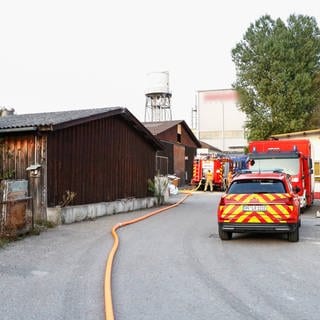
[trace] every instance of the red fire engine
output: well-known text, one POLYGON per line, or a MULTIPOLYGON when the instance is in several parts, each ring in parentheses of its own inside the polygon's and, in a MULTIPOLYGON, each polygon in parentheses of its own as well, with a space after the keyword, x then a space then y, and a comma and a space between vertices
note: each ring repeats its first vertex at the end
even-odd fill
POLYGON ((232 160, 225 156, 203 155, 195 157, 193 164, 193 177, 191 183, 192 185, 197 186, 197 189, 203 189, 205 182, 205 174, 209 169, 213 174, 213 183, 214 189, 222 191, 226 190, 227 184, 228 171, 232 169, 232 160))
POLYGON ((307 139, 286 139, 282 140, 250 141, 249 148, 250 168, 256 170, 282 169, 286 173, 290 175, 290 180, 293 188, 299 187, 300 208, 303 208, 311 206, 314 199, 314 185, 311 150, 311 142, 307 139))

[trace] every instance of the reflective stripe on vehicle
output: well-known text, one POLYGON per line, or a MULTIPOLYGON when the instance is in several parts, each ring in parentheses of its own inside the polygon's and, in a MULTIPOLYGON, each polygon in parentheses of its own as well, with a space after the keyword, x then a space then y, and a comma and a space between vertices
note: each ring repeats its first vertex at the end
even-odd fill
POLYGON ((285 199, 290 197, 290 195, 288 194, 229 194, 231 195, 227 195, 225 199, 228 200, 234 200, 238 202, 247 203, 252 202, 250 201, 255 200, 261 203, 263 203, 277 200, 278 199, 285 199))
POLYGON ((234 223, 286 223, 293 213, 294 206, 280 203, 269 203, 278 199, 284 199, 290 196, 289 194, 247 194, 235 195, 234 194, 226 196, 226 201, 234 200, 239 203, 227 203, 219 208, 220 210, 220 216, 223 222, 234 223), (251 204, 253 209, 263 208, 263 211, 247 210, 251 208, 249 205, 245 205, 245 211, 243 205, 249 203, 251 204), (258 204, 265 204, 262 206, 258 204))

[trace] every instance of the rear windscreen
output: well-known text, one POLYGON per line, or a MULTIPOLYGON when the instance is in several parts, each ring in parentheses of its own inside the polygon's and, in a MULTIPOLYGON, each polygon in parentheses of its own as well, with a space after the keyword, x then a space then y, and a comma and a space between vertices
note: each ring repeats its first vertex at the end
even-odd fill
POLYGON ((238 180, 233 182, 230 187, 228 191, 228 193, 235 194, 239 194, 262 193, 286 193, 284 185, 281 180, 267 179, 254 179, 252 180, 238 180))

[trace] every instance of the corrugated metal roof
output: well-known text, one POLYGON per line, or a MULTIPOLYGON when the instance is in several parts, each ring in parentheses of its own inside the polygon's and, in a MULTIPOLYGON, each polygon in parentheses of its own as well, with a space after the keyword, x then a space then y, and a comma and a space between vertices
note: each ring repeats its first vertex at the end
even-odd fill
POLYGON ((0 134, 6 134, 18 132, 35 131, 52 131, 104 118, 119 115, 131 126, 136 130, 158 150, 162 150, 163 146, 159 140, 126 108, 120 107, 111 107, 107 108, 96 108, 79 110, 63 111, 43 113, 37 113, 16 115, 17 114, 0 117, 0 134))
POLYGON ((205 148, 210 150, 218 152, 222 152, 223 151, 203 141, 200 141, 201 145, 201 148, 205 148))
POLYGON ((55 126, 56 125, 65 123, 76 120, 84 119, 92 116, 106 113, 117 110, 121 110, 124 108, 116 107, 110 108, 98 108, 78 110, 64 111, 43 113, 21 114, 20 115, 16 114, 0 117, 0 129, 26 128, 55 126))
POLYGON ((201 145, 201 144, 187 124, 184 120, 170 120, 172 121, 167 121, 147 122, 143 122, 143 124, 153 135, 157 135, 179 124, 182 124, 190 136, 191 138, 200 149, 201 145))
POLYGON ((165 131, 173 127, 178 124, 182 123, 184 121, 182 120, 175 120, 173 121, 166 121, 148 122, 143 122, 144 126, 153 134, 156 135, 165 131))

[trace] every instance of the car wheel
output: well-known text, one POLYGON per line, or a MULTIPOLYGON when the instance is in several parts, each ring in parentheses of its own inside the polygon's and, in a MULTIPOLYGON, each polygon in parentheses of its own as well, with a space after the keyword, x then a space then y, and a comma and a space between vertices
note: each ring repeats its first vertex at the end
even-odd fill
POLYGON ((232 236, 232 232, 228 232, 221 229, 223 228, 219 227, 219 236, 221 240, 231 240, 232 236))
POLYGON ((288 233, 288 241, 293 242, 298 242, 299 240, 299 228, 300 227, 296 226, 295 230, 291 232, 288 233))

